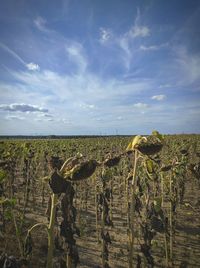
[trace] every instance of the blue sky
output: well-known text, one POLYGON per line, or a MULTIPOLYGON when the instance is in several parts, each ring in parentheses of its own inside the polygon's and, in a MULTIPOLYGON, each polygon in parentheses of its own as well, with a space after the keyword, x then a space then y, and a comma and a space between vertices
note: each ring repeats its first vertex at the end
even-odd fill
POLYGON ((60 134, 65 135, 78 134, 149 134, 154 128, 163 133, 200 133, 200 1, 188 0, 165 1, 160 0, 63 0, 9 0, 0 2, 0 135, 60 134))

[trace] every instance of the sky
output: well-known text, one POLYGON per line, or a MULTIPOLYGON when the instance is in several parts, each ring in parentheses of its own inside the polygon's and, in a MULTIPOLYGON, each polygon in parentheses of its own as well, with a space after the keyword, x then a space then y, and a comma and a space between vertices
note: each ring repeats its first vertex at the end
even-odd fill
POLYGON ((200 1, 195 0, 47 0, 0 0, 0 135, 61 135, 148 134, 155 129, 164 134, 183 133, 200 133, 200 1))

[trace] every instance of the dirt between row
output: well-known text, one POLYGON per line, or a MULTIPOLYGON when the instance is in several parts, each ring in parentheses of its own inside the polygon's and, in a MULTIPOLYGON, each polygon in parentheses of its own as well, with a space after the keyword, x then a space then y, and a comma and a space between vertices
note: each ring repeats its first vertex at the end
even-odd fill
MULTIPOLYGON (((174 258, 173 267, 178 267, 182 268, 186 267, 191 268, 195 268, 200 267, 200 188, 193 182, 188 181, 186 187, 186 191, 184 200, 184 204, 179 206, 177 212, 177 222, 174 243, 174 258)), ((85 268, 87 267, 94 268, 102 267, 101 262, 101 242, 97 240, 99 236, 96 229, 94 199, 93 197, 88 201, 87 210, 79 207, 78 211, 77 224, 81 231, 81 238, 76 237, 80 260, 78 267, 85 268)), ((122 268, 128 267, 128 244, 126 207, 122 199, 119 199, 117 195, 114 195, 113 212, 113 219, 114 227, 106 229, 109 231, 112 243, 109 247, 109 265, 113 268, 122 268)), ((47 240, 46 231, 40 228, 33 233, 33 241, 34 243, 30 267, 41 268, 45 267, 47 252, 47 240)), ((26 210, 26 224, 24 230, 24 234, 29 227, 35 223, 44 222, 48 222, 45 213, 48 197, 46 197, 44 206, 41 205, 41 196, 37 195, 37 205, 35 208, 31 207, 31 201, 29 204, 30 208, 26 210)), ((154 238, 158 241, 157 246, 153 250, 153 254, 155 261, 155 267, 165 267, 165 261, 163 249, 164 240, 161 234, 154 238)), ((11 226, 7 226, 7 234, 9 242, 6 248, 7 254, 18 256, 17 242, 15 234, 11 226)), ((0 235, 0 249, 2 250, 5 246, 5 239, 0 235)), ((138 252, 138 245, 136 242, 134 258, 138 252)), ((58 256, 62 253, 57 250, 55 252, 55 256, 58 256)), ((134 267, 136 267, 136 259, 134 259, 134 267)), ((80 200, 77 200, 77 205, 80 200)))

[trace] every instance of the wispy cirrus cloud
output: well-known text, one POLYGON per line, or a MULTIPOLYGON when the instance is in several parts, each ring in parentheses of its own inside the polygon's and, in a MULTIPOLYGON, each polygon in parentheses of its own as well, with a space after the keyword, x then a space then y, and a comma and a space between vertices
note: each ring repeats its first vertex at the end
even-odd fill
POLYGON ((176 82, 180 85, 187 84, 192 84, 198 82, 200 82, 200 55, 198 54, 190 54, 186 47, 182 46, 177 46, 173 48, 174 55, 174 59, 176 71, 182 78, 180 81, 176 82))
POLYGON ((143 79, 132 81, 121 81, 115 78, 105 79, 99 77, 93 74, 88 71, 84 73, 79 69, 79 72, 72 75, 60 74, 47 70, 39 72, 12 72, 13 77, 18 81, 17 91, 26 90, 26 88, 31 89, 35 94, 39 91, 39 95, 48 92, 49 96, 49 100, 55 100, 55 98, 60 101, 68 101, 71 105, 79 103, 83 104, 99 106, 98 103, 100 101, 113 102, 120 101, 122 97, 126 97, 132 95, 148 90, 152 85, 152 81, 148 80, 141 80, 143 79))
POLYGON ((128 71, 130 68, 131 60, 133 56, 133 53, 135 49, 134 44, 134 40, 137 38, 144 38, 150 36, 151 32, 149 27, 141 23, 141 16, 140 11, 141 10, 137 9, 137 13, 135 21, 133 26, 125 33, 119 38, 119 46, 121 47, 125 54, 123 58, 124 58, 124 62, 127 69, 128 71))
POLYGON ((1 48, 11 55, 13 57, 22 64, 29 70, 33 71, 37 70, 41 70, 40 69, 39 65, 32 62, 28 63, 25 62, 15 51, 11 49, 6 45, 1 42, 0 43, 0 48, 1 48))
POLYGON ((131 61, 133 56, 136 49, 135 44, 134 45, 135 39, 137 39, 144 38, 150 36, 151 34, 150 28, 146 25, 145 26, 142 22, 140 11, 138 8, 137 11, 136 17, 134 23, 128 30, 123 33, 119 35, 118 35, 112 31, 111 30, 111 29, 100 28, 100 42, 102 45, 109 44, 113 47, 118 47, 122 49, 123 54, 122 56, 120 52, 120 56, 122 59, 125 67, 128 71, 130 69, 131 61))
POLYGON ((11 55, 13 57, 18 61, 24 65, 26 65, 26 63, 16 52, 11 49, 6 45, 4 43, 0 42, 0 48, 1 48, 11 55))
POLYGON ((138 38, 142 37, 142 38, 146 37, 150 35, 150 28, 146 25, 142 24, 141 19, 141 15, 140 10, 138 7, 137 12, 134 24, 131 28, 126 34, 129 38, 138 38))
POLYGON ((140 50, 145 51, 156 51, 162 48, 164 48, 168 46, 168 45, 166 42, 165 44, 155 45, 148 46, 142 45, 140 46, 140 50))
POLYGON ((150 29, 146 26, 144 26, 134 25, 128 33, 128 35, 132 38, 142 37, 146 37, 150 35, 150 29))
POLYGON ((81 44, 77 42, 68 42, 70 43, 65 46, 67 54, 70 60, 74 63, 75 63, 78 68, 77 72, 84 72, 86 69, 88 65, 88 63, 85 55, 84 54, 84 50, 81 44))

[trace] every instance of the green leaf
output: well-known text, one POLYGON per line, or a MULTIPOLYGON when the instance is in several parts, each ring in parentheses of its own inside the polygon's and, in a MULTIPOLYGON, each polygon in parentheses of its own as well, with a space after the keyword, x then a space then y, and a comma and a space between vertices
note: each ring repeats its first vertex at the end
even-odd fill
POLYGON ((2 183, 5 178, 6 178, 7 174, 4 170, 0 169, 0 183, 2 183))
POLYGON ((149 174, 152 174, 154 172, 154 168, 153 161, 149 159, 148 158, 145 162, 146 169, 149 174))
POLYGON ((156 197, 154 200, 154 207, 157 213, 158 212, 161 210, 162 201, 162 198, 160 197, 156 197))
POLYGON ((10 199, 6 198, 0 198, 0 204, 3 204, 7 207, 13 207, 16 203, 16 199, 14 198, 10 199))
POLYGON ((11 220, 12 218, 12 213, 10 209, 8 211, 8 209, 4 212, 4 216, 6 220, 11 220))

